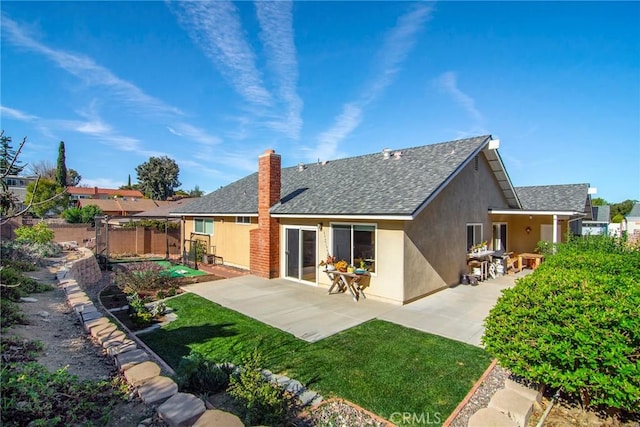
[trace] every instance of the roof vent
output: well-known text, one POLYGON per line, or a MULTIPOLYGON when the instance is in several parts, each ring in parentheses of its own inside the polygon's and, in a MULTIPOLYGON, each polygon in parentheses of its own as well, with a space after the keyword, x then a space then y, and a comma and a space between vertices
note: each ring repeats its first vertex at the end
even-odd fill
POLYGON ((384 148, 382 151, 384 160, 385 159, 389 159, 391 155, 391 152, 392 150, 388 148, 384 148))
POLYGON ((306 167, 304 163, 298 163, 298 171, 304 171, 306 167))
POLYGON ((396 159, 400 159, 403 153, 402 151, 397 151, 393 153, 393 158, 396 159))

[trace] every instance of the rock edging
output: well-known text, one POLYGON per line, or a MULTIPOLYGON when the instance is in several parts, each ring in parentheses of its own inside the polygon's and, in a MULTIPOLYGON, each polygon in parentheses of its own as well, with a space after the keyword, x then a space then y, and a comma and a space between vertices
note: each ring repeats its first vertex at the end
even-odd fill
MULTIPOLYGON (((146 405, 159 405, 156 409, 157 414, 171 426, 217 425, 211 424, 212 420, 224 420, 223 425, 244 425, 236 415, 215 409, 207 409, 203 400, 191 394, 179 392, 177 384, 170 378, 162 375, 163 370, 172 375, 176 373, 136 336, 107 311, 116 323, 103 315, 82 288, 94 284, 100 279, 101 272, 97 261, 90 250, 80 248, 83 253, 82 258, 64 264, 57 273, 58 287, 64 290, 67 302, 78 316, 84 329, 107 354, 115 359, 115 363, 123 374, 128 384, 137 388, 137 394, 146 405), (158 363, 151 361, 153 357, 158 363)), ((324 400, 318 393, 308 390, 299 382, 284 376, 273 374, 267 370, 263 370, 264 377, 279 385, 295 395, 304 406, 317 406, 324 400)), ((144 426, 145 421, 139 425, 144 426)))

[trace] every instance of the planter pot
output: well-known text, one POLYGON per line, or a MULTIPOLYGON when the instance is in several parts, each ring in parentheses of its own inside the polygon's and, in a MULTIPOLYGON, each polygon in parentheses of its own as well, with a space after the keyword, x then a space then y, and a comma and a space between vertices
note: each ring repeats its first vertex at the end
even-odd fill
POLYGON ((326 270, 329 271, 335 271, 335 269, 336 269, 334 265, 330 264, 329 264, 327 265, 326 266, 326 270))

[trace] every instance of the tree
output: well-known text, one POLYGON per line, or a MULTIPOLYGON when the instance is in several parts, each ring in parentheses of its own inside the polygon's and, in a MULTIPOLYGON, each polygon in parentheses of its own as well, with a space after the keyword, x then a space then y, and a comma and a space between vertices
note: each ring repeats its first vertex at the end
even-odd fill
POLYGON ((56 180, 56 169, 50 161, 42 160, 37 162, 30 165, 30 173, 33 175, 52 180, 56 180))
POLYGON ((605 199, 598 197, 597 198, 593 198, 591 201, 592 206, 605 206, 609 204, 605 199))
POLYGON ((80 174, 75 170, 71 168, 67 170, 67 185, 70 186, 78 186, 82 178, 80 174))
POLYGON ((195 197, 193 198, 202 197, 203 195, 203 190, 202 192, 197 184, 194 189, 189 192, 189 197, 195 197))
POLYGON ((3 176, 10 175, 16 175, 20 174, 26 165, 21 165, 17 160, 18 153, 12 148, 11 144, 12 138, 4 135, 4 130, 0 132, 0 172, 3 176))
POLYGON ((628 199, 622 202, 611 204, 611 209, 610 214, 612 219, 618 215, 625 216, 630 212, 634 204, 638 201, 628 199))
POLYGON ((27 193, 25 201, 27 204, 31 205, 30 210, 37 216, 43 218, 48 212, 61 206, 61 204, 66 203, 64 196, 66 192, 65 188, 58 186, 56 182, 47 178, 40 178, 38 181, 28 184, 27 189, 27 193))
POLYGON ((136 167, 137 177, 141 191, 148 197, 154 200, 165 200, 174 194, 174 189, 182 185, 178 179, 179 168, 176 162, 166 156, 161 157, 150 157, 149 161, 142 164, 136 167))
POLYGON ((60 141, 59 148, 57 163, 56 174, 56 180, 57 184, 61 187, 67 187, 67 176, 66 157, 64 141, 60 141))
POLYGON ((82 223, 91 224, 92 227, 95 226, 95 216, 102 215, 103 211, 96 205, 88 205, 81 208, 77 207, 72 207, 63 211, 61 215, 66 221, 68 223, 82 223))

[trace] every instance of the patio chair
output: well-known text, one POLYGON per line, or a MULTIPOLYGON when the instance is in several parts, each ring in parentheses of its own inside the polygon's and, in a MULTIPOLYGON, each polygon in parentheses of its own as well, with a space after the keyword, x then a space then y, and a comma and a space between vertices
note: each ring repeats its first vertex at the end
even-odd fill
POLYGON ((507 255, 506 259, 506 270, 507 274, 514 274, 515 272, 519 272, 518 265, 518 258, 513 252, 509 252, 505 255, 507 255))

